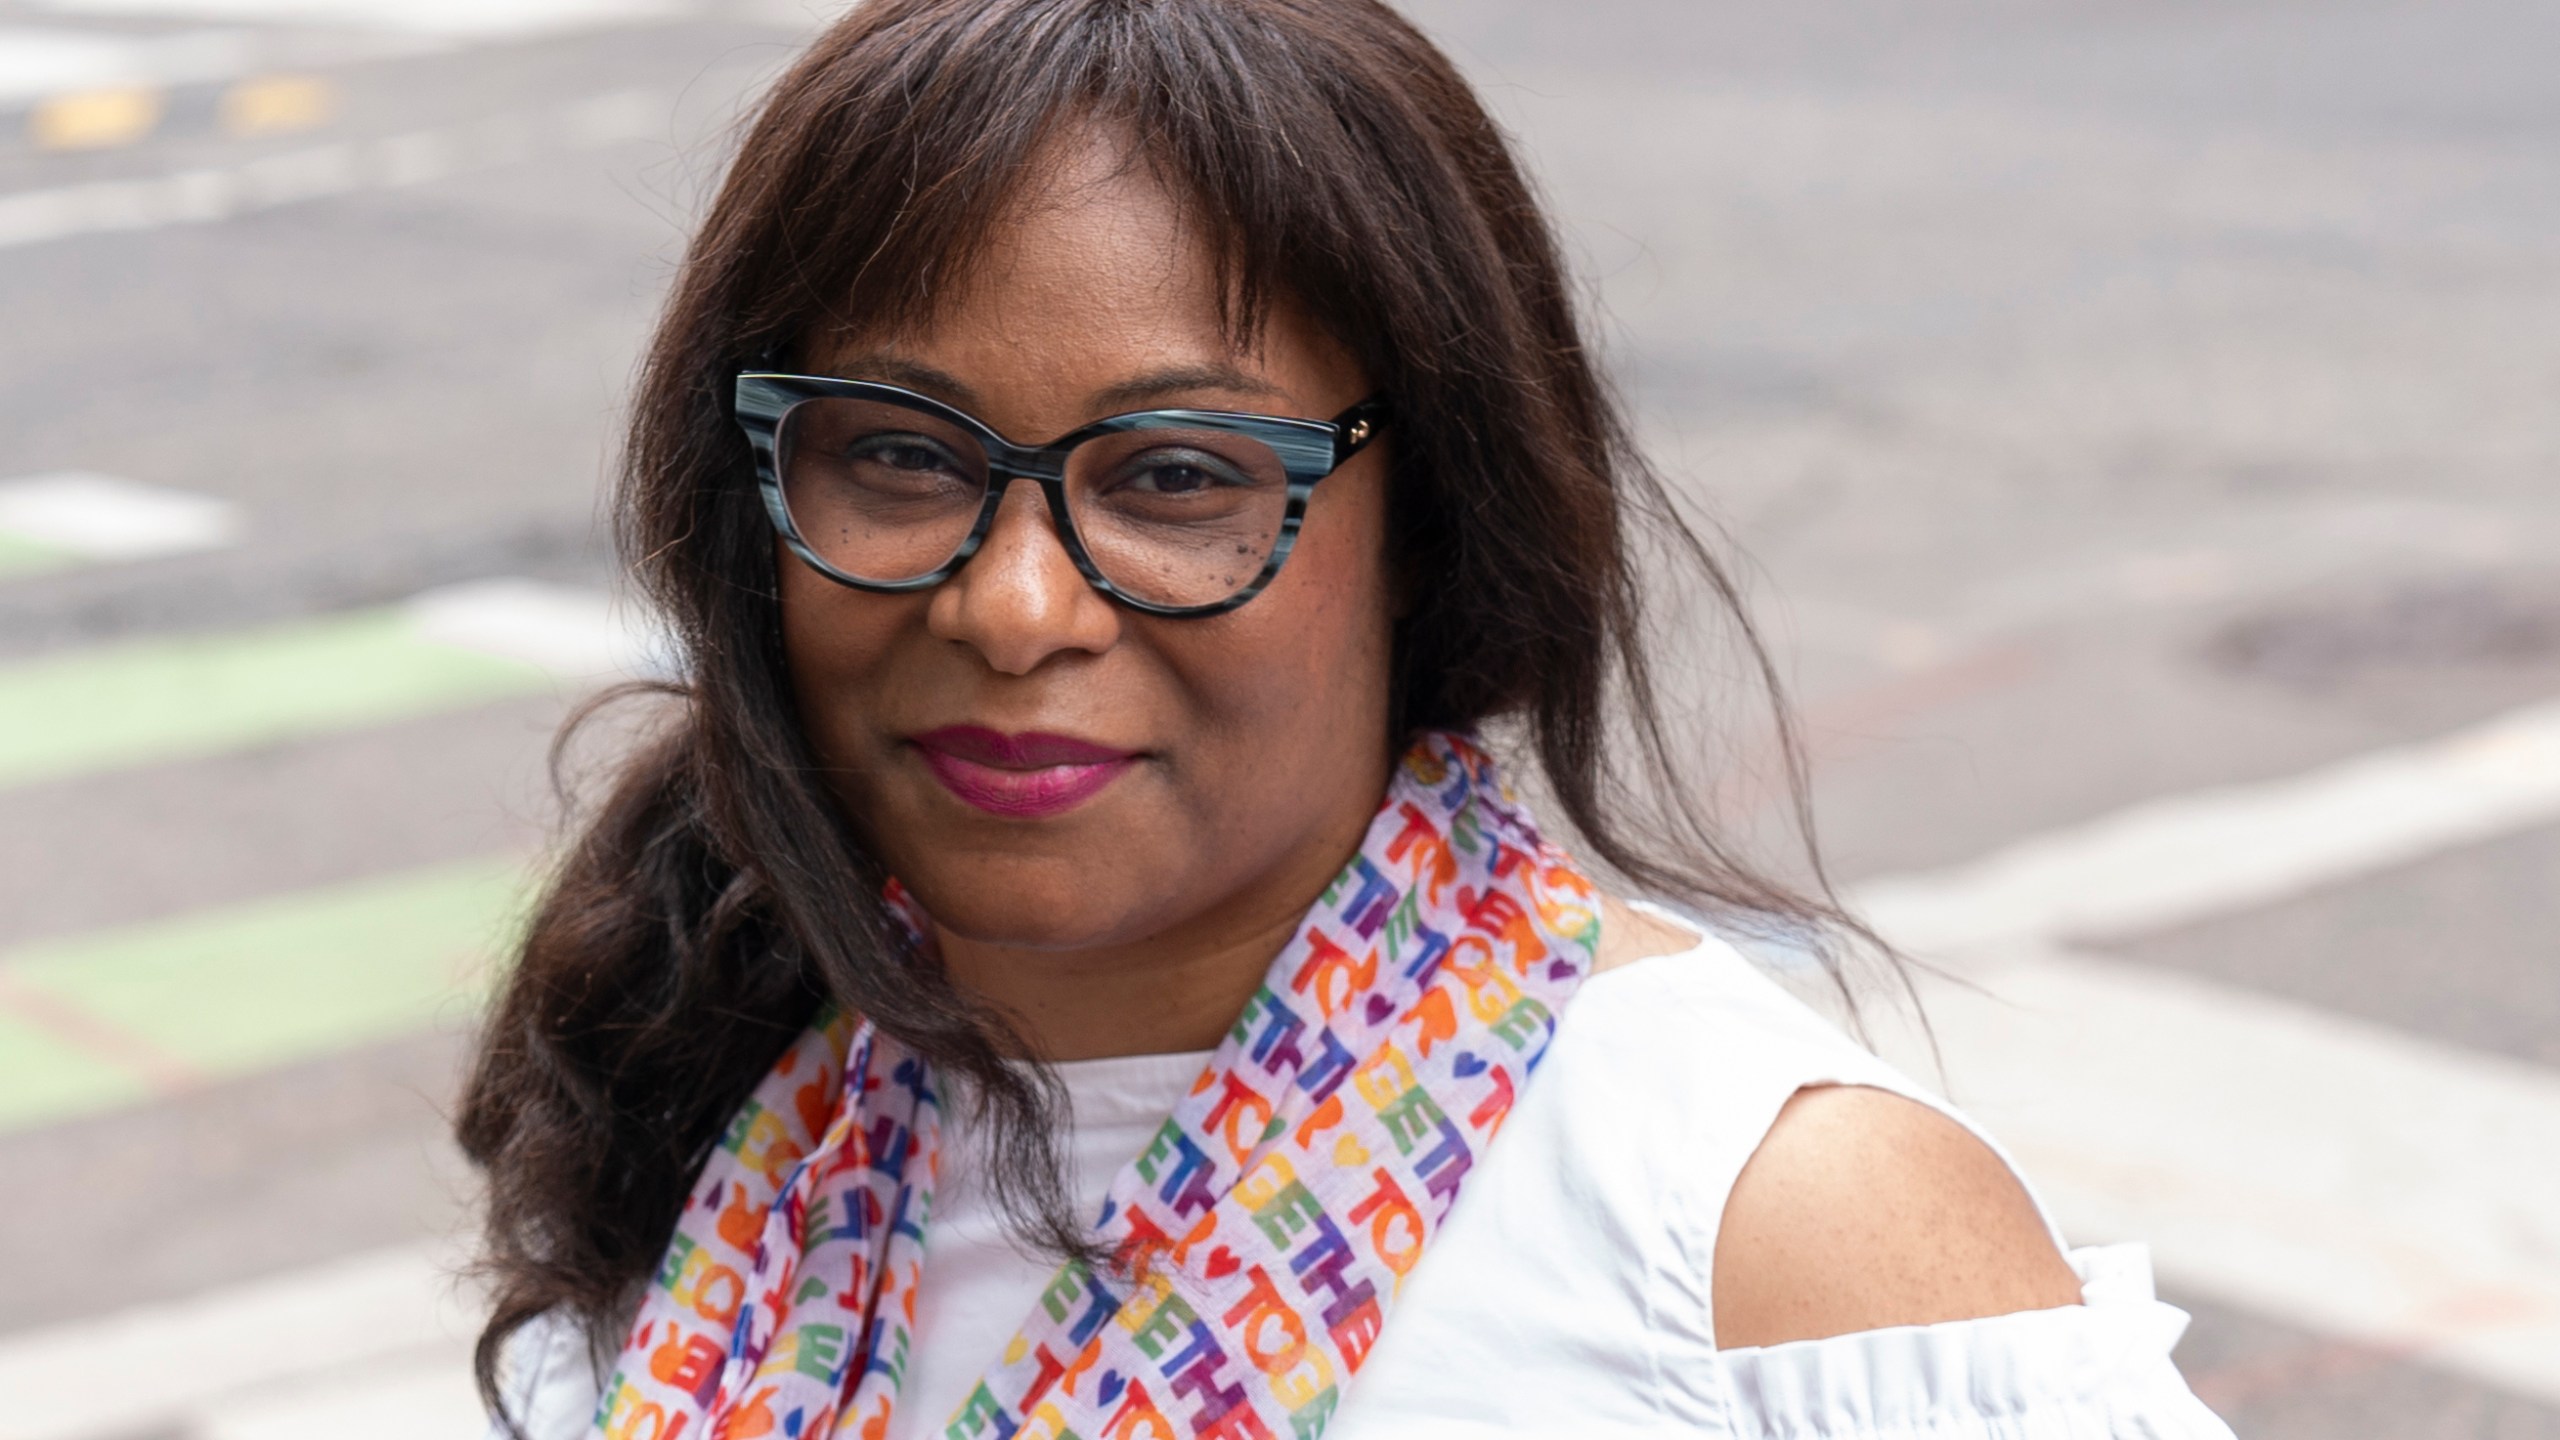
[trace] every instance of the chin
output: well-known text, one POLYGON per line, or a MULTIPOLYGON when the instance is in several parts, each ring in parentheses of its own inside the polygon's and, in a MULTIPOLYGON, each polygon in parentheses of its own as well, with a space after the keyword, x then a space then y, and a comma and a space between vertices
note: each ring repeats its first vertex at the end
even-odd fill
POLYGON ((1072 857, 972 856, 946 864, 924 865, 908 887, 940 927, 978 944, 1036 950, 1074 951, 1125 943, 1165 927, 1165 909, 1176 887, 1139 889, 1130 870, 1098 865, 1093 851, 1072 857))

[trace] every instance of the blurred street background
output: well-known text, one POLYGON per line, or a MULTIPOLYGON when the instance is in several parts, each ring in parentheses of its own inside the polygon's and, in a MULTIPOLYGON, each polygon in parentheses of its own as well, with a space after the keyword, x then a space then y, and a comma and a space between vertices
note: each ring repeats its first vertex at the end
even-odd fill
MULTIPOLYGON (((1604 312, 1611 357, 1663 465, 1729 528, 1805 709, 1835 869, 1889 932, 1978 988, 1933 990, 1951 1091, 2006 1139, 2080 1241, 2149 1240, 2167 1297, 2195 1314, 2179 1361, 2244 1438, 2560 1438, 2560 80, 2560 8, 2542 0, 1866 0, 1420 0, 1407 6, 1473 73, 1530 155, 1604 312)), ((744 105, 832 12, 794 0, 0 0, 0 1440, 234 1440, 478 1433, 463 1360, 471 1299, 448 1280, 471 1183, 444 1132, 476 995, 553 821, 545 747, 579 694, 651 662, 642 627, 613 605, 600 499, 637 350, 744 105)))

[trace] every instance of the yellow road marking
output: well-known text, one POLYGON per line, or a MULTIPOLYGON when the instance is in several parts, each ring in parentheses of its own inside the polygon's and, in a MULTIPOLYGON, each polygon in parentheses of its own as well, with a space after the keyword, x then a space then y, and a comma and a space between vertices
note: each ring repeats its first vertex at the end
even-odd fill
POLYGON ((144 138, 157 126, 165 109, 165 96, 159 90, 146 87, 119 87, 61 94, 38 104, 29 116, 29 135, 34 144, 47 150, 88 150, 120 147, 144 138))
POLYGON ((337 98, 335 88, 326 80, 311 76, 279 75, 246 79, 230 87, 221 98, 220 119, 223 131, 238 138, 292 133, 316 128, 334 117, 337 98))

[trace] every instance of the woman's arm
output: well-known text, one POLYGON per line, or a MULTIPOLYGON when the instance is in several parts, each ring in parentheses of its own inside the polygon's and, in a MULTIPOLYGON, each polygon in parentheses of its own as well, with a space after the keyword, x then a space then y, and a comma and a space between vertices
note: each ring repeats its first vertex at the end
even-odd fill
POLYGON ((1802 1089, 1789 1101, 1732 1190, 1714 1251, 1713 1322, 1719 1348, 1761 1346, 1900 1325, 1918 1325, 2078 1304, 2081 1284, 2058 1250, 2030 1198, 2004 1162, 1961 1124, 1919 1103, 1867 1086, 1824 1086, 1802 1089))

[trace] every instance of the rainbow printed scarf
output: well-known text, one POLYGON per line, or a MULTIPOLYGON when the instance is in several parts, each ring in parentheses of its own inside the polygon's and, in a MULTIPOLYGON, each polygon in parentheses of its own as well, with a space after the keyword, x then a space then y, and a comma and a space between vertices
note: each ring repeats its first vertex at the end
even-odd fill
MULTIPOLYGON (((957 1440, 1024 1435, 1109 1440, 1310 1440, 1321 1433, 1385 1323, 1391 1305, 1544 1051, 1559 1009, 1590 970, 1600 931, 1596 890, 1502 787, 1487 755, 1465 737, 1433 732, 1405 757, 1358 854, 1316 904, 1189 1093, 1110 1190, 1096 1228, 1115 1264, 1064 1267, 943 1433, 957 1440)), ((606 1440, 883 1439, 909 1358, 938 1151, 938 1098, 929 1068, 865 1021, 835 1013, 797 1040, 745 1104, 705 1166, 598 1406, 597 1427, 606 1440)))

